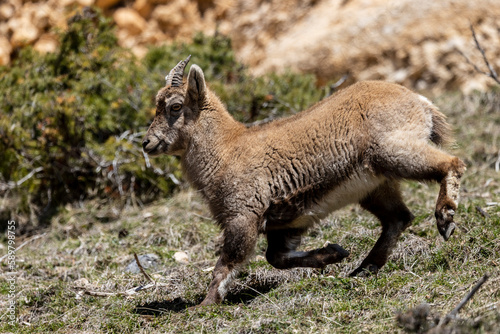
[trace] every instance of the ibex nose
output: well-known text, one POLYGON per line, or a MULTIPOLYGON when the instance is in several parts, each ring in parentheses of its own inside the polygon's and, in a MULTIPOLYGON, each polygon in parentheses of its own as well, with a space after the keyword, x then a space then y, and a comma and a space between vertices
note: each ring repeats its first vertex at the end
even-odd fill
POLYGON ((143 149, 147 148, 146 147, 150 142, 150 140, 146 139, 144 139, 142 143, 142 144, 143 149))

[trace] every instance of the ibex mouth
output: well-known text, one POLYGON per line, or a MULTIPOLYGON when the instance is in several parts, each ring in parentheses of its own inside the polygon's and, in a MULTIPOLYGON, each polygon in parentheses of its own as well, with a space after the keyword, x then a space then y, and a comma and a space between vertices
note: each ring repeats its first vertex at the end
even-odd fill
POLYGON ((146 145, 143 147, 143 151, 147 154, 153 156, 159 155, 169 146, 162 140, 160 140, 156 145, 152 147, 147 147, 150 145, 146 145))

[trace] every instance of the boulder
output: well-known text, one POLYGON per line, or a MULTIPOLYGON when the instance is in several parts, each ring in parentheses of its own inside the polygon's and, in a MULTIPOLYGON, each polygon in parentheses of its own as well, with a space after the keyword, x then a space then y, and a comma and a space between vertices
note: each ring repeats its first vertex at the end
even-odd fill
POLYGON ((51 34, 43 34, 34 45, 34 49, 39 52, 42 53, 52 53, 57 51, 58 45, 58 41, 55 35, 51 34))
POLYGON ((151 13, 152 9, 152 5, 151 5, 150 1, 146 0, 135 0, 133 7, 143 18, 148 18, 151 13))
POLYGON ((96 6, 102 9, 107 9, 112 7, 116 5, 122 1, 123 0, 96 0, 96 6))
POLYGON ((138 12, 133 9, 129 8, 121 8, 117 9, 113 15, 113 18, 118 27, 121 29, 127 30, 131 35, 135 35, 139 34, 144 30, 146 26, 146 22, 142 16, 138 12))
POLYGON ((31 44, 36 41, 40 34, 39 29, 35 26, 30 18, 26 16, 22 16, 24 17, 10 19, 8 23, 9 29, 12 33, 10 42, 13 47, 19 47, 31 44))
POLYGON ((287 69, 316 75, 319 83, 335 80, 348 73, 351 82, 368 79, 390 80, 412 88, 440 91, 451 89, 469 90, 473 87, 481 87, 483 80, 477 78, 483 75, 474 71, 458 50, 468 55, 473 62, 482 67, 481 55, 475 48, 469 27, 469 22, 474 25, 493 66, 499 69, 500 63, 500 29, 500 2, 496 0, 444 0, 437 2, 433 0, 383 0, 369 1, 359 0, 341 1, 333 0, 311 1, 288 0, 267 2, 257 7, 258 0, 251 0, 229 10, 228 19, 232 24, 220 26, 232 37, 238 58, 248 65, 256 76, 273 71, 283 71, 287 69))
POLYGON ((15 11, 15 10, 14 6, 8 3, 2 3, 4 4, 0 4, 0 21, 5 21, 9 19, 14 15, 15 11))
POLYGON ((10 43, 8 39, 0 34, 0 66, 4 66, 9 64, 10 60, 10 55, 12 51, 12 48, 10 43))

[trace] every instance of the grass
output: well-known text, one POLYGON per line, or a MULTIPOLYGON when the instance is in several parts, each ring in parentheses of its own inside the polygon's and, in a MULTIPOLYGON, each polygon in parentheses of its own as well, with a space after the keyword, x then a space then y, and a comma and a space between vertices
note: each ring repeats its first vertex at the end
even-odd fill
MULTIPOLYGON (((241 333, 288 333, 307 332, 330 333, 389 333, 406 331, 396 320, 397 315, 426 302, 430 307, 427 319, 439 318, 450 312, 486 272, 492 276, 445 329, 458 332, 499 333, 500 327, 500 172, 494 170, 500 148, 500 111, 497 92, 466 97, 459 95, 445 95, 435 99, 455 128, 457 144, 453 151, 467 162, 468 170, 463 179, 460 207, 457 214, 458 229, 448 242, 444 242, 437 231, 432 213, 439 186, 410 182, 404 184, 404 198, 417 218, 404 234, 386 266, 376 276, 365 278, 349 278, 348 273, 356 267, 371 248, 380 233, 379 222, 356 206, 350 206, 334 213, 309 232, 303 243, 303 248, 310 249, 323 245, 327 240, 341 245, 352 253, 347 259, 322 271, 310 269, 276 270, 263 259, 266 246, 264 238, 258 241, 255 256, 236 279, 223 305, 191 310, 185 309, 200 302, 206 293, 220 243, 220 233, 209 217, 209 211, 195 191, 185 188, 172 197, 145 207, 131 206, 119 211, 111 203, 92 201, 66 207, 57 214, 43 236, 26 244, 17 254, 16 296, 19 324, 11 328, 1 312, 0 332, 123 333, 210 333, 214 332, 241 333), (160 266, 146 271, 161 285, 127 296, 118 293, 148 283, 143 274, 126 273, 125 269, 135 254, 156 253, 161 259, 160 266), (185 251, 190 258, 187 264, 175 262, 174 254, 178 251, 185 251), (116 293, 109 296, 96 296, 99 292, 116 293), (487 215, 481 214, 476 207, 480 207, 487 215)), ((2 311, 7 308, 8 283, 2 279, 0 287, 2 311)), ((9 276, 7 261, 0 263, 3 278, 9 276)), ((17 246, 34 236, 18 236, 17 246)))

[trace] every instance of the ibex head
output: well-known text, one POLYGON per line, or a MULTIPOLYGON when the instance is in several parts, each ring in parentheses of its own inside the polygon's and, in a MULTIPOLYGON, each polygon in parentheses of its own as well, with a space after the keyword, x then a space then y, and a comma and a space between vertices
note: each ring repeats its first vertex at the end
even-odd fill
POLYGON ((194 124, 199 116, 200 110, 205 100, 206 88, 203 72, 200 67, 196 65, 192 65, 189 72, 187 82, 183 83, 183 76, 184 70, 191 57, 190 55, 184 60, 179 62, 169 73, 166 77, 166 85, 158 93, 156 97, 156 114, 153 122, 147 132, 142 144, 144 152, 153 155, 167 154, 176 155, 181 155, 186 149, 193 130, 194 124))

